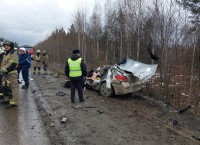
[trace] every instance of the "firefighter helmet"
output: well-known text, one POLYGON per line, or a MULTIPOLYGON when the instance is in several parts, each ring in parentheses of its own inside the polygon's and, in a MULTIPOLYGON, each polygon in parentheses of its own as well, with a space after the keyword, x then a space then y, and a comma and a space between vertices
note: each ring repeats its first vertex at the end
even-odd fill
POLYGON ((14 43, 12 41, 8 41, 8 40, 4 42, 3 41, 3 46, 7 45, 11 47, 11 49, 14 49, 14 43))
POLYGON ((42 51, 38 50, 37 49, 36 53, 40 53, 42 51))

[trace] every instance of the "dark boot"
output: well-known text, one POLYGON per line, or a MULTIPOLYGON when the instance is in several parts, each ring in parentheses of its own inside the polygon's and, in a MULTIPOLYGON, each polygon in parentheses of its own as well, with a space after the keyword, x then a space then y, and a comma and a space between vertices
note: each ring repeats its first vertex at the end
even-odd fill
POLYGON ((18 84, 21 84, 22 82, 18 80, 18 84))
POLYGON ((0 100, 0 103, 3 104, 9 104, 9 100, 0 100))
POLYGON ((83 99, 81 100, 80 101, 80 102, 84 102, 86 100, 83 99))
POLYGON ((29 84, 26 84, 22 86, 21 89, 28 89, 29 88, 29 84))
POLYGON ((4 108, 9 109, 13 108, 18 106, 15 104, 9 104, 4 108))

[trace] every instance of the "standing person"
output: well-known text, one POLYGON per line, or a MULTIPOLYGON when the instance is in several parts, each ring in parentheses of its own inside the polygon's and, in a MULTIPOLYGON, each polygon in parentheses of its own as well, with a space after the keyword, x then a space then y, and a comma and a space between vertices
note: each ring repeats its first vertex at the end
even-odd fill
POLYGON ((5 96, 4 100, 1 100, 1 103, 8 103, 7 109, 17 106, 17 102, 19 97, 18 82, 18 76, 16 68, 18 61, 18 55, 15 53, 14 48, 14 43, 10 41, 7 41, 3 43, 3 46, 5 50, 5 57, 4 55, 0 71, 4 76, 6 83, 10 83, 11 92, 7 93, 8 96, 5 96))
POLYGON ((34 56, 35 52, 35 48, 33 48, 27 52, 32 56, 34 56))
MULTIPOLYGON (((16 68, 18 73, 18 84, 19 84, 23 83, 19 80, 20 71, 21 71, 19 64, 18 64, 16 68)), ((18 55, 18 61, 19 59, 19 55, 20 57, 19 50, 20 49, 15 49, 15 51, 18 55)))
POLYGON ((44 73, 44 75, 47 75, 48 59, 49 59, 47 54, 46 51, 43 51, 42 54, 42 62, 44 73))
POLYGON ((33 74, 35 74, 37 69, 38 69, 38 74, 40 74, 41 66, 41 52, 42 51, 38 50, 37 49, 36 54, 35 53, 33 57, 34 63, 34 69, 33 74))
POLYGON ((75 88, 77 88, 78 89, 79 99, 80 102, 84 102, 83 95, 83 78, 87 75, 86 66, 84 62, 80 56, 80 50, 76 49, 78 50, 73 50, 73 55, 68 60, 65 67, 65 72, 68 78, 69 77, 71 81, 71 102, 74 103, 75 99, 75 88))
POLYGON ((31 59, 30 55, 26 50, 26 49, 22 47, 22 48, 19 49, 19 64, 18 62, 21 72, 22 72, 22 76, 25 83, 21 88, 22 89, 27 89, 29 86, 29 69, 31 66, 31 59))

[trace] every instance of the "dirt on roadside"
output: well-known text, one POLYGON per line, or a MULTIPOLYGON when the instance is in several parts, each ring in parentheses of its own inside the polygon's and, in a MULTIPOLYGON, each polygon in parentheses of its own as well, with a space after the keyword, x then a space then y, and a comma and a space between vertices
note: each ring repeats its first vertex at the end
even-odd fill
POLYGON ((55 72, 50 75, 31 75, 32 79, 30 88, 33 94, 46 130, 51 140, 52 145, 131 145, 196 145, 200 144, 200 119, 187 111, 180 114, 174 109, 167 104, 152 99, 141 95, 137 95, 117 96, 113 98, 107 98, 103 97, 96 91, 85 89, 84 94, 85 102, 79 103, 78 97, 76 91, 76 105, 82 106, 76 108, 72 106, 70 99, 70 88, 64 88, 65 76, 56 74, 55 72), (64 119, 64 122, 60 121, 64 119))

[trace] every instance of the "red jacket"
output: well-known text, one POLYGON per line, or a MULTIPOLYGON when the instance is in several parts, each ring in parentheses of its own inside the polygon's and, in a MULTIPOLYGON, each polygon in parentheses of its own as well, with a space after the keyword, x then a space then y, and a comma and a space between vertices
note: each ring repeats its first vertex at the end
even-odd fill
POLYGON ((35 54, 34 53, 33 49, 29 50, 28 52, 31 56, 35 54))

